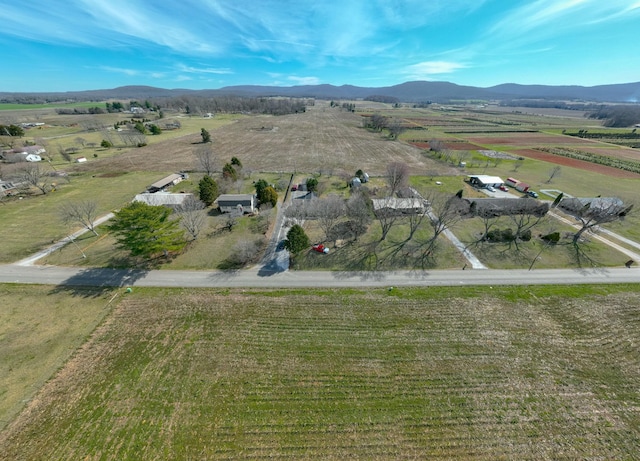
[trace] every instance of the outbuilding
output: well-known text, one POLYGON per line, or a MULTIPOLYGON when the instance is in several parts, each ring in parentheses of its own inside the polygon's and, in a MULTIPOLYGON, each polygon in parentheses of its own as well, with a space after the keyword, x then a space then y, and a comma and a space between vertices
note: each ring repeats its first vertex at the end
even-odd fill
POLYGON ((147 188, 149 193, 155 193, 164 190, 164 189, 177 184, 184 179, 184 174, 172 174, 154 183, 147 188))
POLYGON ((498 187, 505 183, 501 178, 496 176, 482 175, 468 175, 468 182, 472 185, 481 188, 485 188, 489 186, 494 187, 498 187))

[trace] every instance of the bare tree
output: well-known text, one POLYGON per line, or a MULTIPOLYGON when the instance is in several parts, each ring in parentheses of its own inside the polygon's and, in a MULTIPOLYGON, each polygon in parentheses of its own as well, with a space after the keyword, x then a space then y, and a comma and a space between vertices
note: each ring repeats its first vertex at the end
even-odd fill
POLYGON ((402 162, 391 162, 387 167, 387 182, 390 190, 388 195, 392 196, 399 190, 407 185, 409 177, 410 171, 408 165, 402 162))
POLYGON ((440 235, 453 226, 463 218, 463 211, 464 207, 462 203, 464 201, 457 195, 450 195, 434 191, 426 198, 429 204, 429 209, 428 213, 434 233, 432 240, 435 241, 440 235))
POLYGON ((82 137, 76 137, 74 140, 74 142, 78 144, 83 148, 85 147, 87 140, 82 137))
POLYGON ((198 147, 194 153, 196 157, 199 166, 205 173, 207 175, 211 176, 215 171, 217 167, 217 159, 213 151, 209 145, 198 147))
MULTIPOLYGON (((573 235, 572 244, 577 245, 584 232, 597 230, 598 226, 604 224, 623 220, 629 214, 634 205, 625 205, 621 200, 613 198, 603 198, 601 199, 595 199, 585 204, 581 207, 573 211, 574 216, 579 220, 581 228, 573 235)), ((566 202, 562 201, 561 206, 566 202)))
POLYGON ((313 201, 313 210, 312 212, 317 219, 319 225, 323 231, 327 240, 330 240, 331 230, 338 221, 345 213, 345 203, 343 197, 332 194, 322 199, 317 199, 313 201))
POLYGON ((21 181, 30 186, 32 186, 40 190, 45 196, 51 187, 50 177, 38 163, 28 163, 26 166, 22 167, 19 177, 21 181))
POLYGON ((386 127, 389 132, 390 137, 393 139, 399 139, 397 138, 408 129, 403 125, 401 121, 396 119, 393 119, 386 124, 386 127))
POLYGON ((368 227, 371 222, 372 218, 371 202, 362 189, 353 193, 346 203, 346 213, 348 218, 361 225, 361 227, 368 227))
POLYGON ((237 265, 244 265, 253 261, 257 261, 262 246, 264 242, 260 240, 251 240, 243 239, 234 245, 230 256, 229 261, 237 265))
POLYGON ((429 143, 430 150, 437 153, 445 149, 445 145, 444 142, 436 139, 429 140, 429 143))
POLYGON ((380 241, 385 240, 388 234, 396 222, 400 218, 400 214, 394 207, 395 202, 392 197, 387 197, 382 200, 380 206, 376 209, 374 214, 380 225, 382 230, 380 241))
POLYGON ((561 173, 561 167, 559 166, 555 166, 548 171, 549 176, 546 182, 548 184, 552 182, 552 181, 555 177, 559 177, 561 173))
POLYGON ((95 229, 95 222, 97 215, 98 206, 95 201, 87 200, 82 200, 77 202, 67 202, 62 205, 60 209, 60 215, 63 222, 68 225, 77 223, 82 225, 83 227, 92 232, 95 236, 99 235, 95 229))
POLYGON ((193 241, 196 240, 206 221, 206 207, 204 203, 192 196, 188 196, 182 203, 181 205, 176 208, 176 212, 181 218, 180 223, 191 237, 193 241))

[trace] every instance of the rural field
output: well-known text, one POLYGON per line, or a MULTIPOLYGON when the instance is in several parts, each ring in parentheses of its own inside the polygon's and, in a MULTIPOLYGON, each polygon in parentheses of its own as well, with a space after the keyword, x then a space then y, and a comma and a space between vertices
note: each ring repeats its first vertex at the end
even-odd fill
MULTIPOLYGON (((638 285, 569 287, 417 288, 358 290, 230 290, 136 289, 117 298, 106 318, 69 360, 28 402, 22 413, 0 433, 0 460, 39 460, 266 459, 462 459, 489 460, 636 459, 640 442, 640 381, 638 285)), ((102 291, 95 294, 57 287, 44 297, 64 294, 77 303, 106 296, 102 291)), ((0 336, 0 345, 5 348, 10 339, 0 336)), ((10 300, 27 293, 7 293, 10 300)), ((54 308, 41 305, 43 313, 54 308)), ((16 362, 16 369, 29 365, 16 362)))
MULTIPOLYGON (((292 172, 301 183, 311 176, 317 177, 324 194, 335 193, 348 197, 346 182, 358 168, 371 174, 373 193, 384 194, 386 166, 393 161, 405 163, 411 171, 411 184, 426 197, 435 189, 452 194, 463 189, 465 197, 484 197, 483 193, 463 184, 466 174, 485 174, 505 177, 516 176, 540 192, 542 199, 553 200, 558 191, 577 197, 617 196, 631 205, 636 202, 640 173, 552 153, 569 151, 615 158, 640 165, 638 150, 594 140, 562 135, 563 130, 607 133, 607 129, 573 111, 527 113, 519 110, 501 111, 496 105, 480 109, 470 106, 425 108, 399 107, 358 100, 353 113, 319 100, 304 113, 279 116, 216 115, 213 119, 171 113, 170 120, 178 120, 182 128, 147 137, 145 147, 83 148, 76 153, 89 159, 84 164, 68 163, 55 154, 50 167, 68 172, 68 181, 58 180, 55 194, 25 196, 23 200, 5 200, 0 207, 0 221, 8 223, 12 231, 0 244, 0 262, 13 262, 74 231, 60 222, 59 209, 64 202, 82 199, 97 200, 100 213, 117 210, 158 178, 177 171, 190 171, 192 178, 173 188, 175 192, 195 192, 201 176, 194 152, 202 148, 200 127, 210 130, 218 170, 234 156, 243 162, 243 178, 229 187, 232 192, 251 192, 255 180, 263 177, 278 184, 292 172), (374 112, 401 122, 407 128, 398 141, 390 139, 387 133, 363 129, 363 120, 374 112), (443 143, 446 155, 438 156, 428 150, 432 141, 443 143), (491 159, 480 153, 484 150, 498 150, 505 158, 491 159), (41 222, 36 231, 21 233, 31 222, 41 222), (549 180, 549 170, 559 166, 561 173, 549 180), (454 159, 466 160, 466 168, 460 168, 454 159)), ((314 268, 337 269, 348 267, 360 270, 425 267, 419 244, 404 245, 408 227, 400 222, 386 243, 375 244, 381 232, 375 221, 360 243, 347 245, 324 260, 306 256, 297 260, 296 269, 314 268), (381 264, 366 257, 372 249, 385 261, 381 264)), ((80 116, 56 114, 45 109, 7 111, 16 121, 29 120, 31 116, 48 124, 36 133, 30 129, 26 136, 51 145, 53 153, 60 147, 78 146, 79 136, 97 143, 104 134, 99 131, 84 132, 86 128, 126 117, 122 114, 101 114, 83 122, 80 116)), ((220 231, 221 219, 209 215, 205 236, 164 267, 202 269, 227 267, 226 256, 238 240, 255 240, 260 237, 251 223, 245 223, 228 236, 220 231)), ((114 240, 103 227, 100 237, 85 236, 78 240, 81 249, 71 246, 47 259, 44 263, 119 267, 127 262, 113 246, 114 240)), ((599 265, 619 265, 628 259, 597 241, 589 241, 599 265)), ((634 212, 623 221, 609 226, 625 238, 640 240, 640 220, 634 212)), ((443 239, 439 261, 430 261, 428 267, 455 267, 464 265, 443 239)), ((542 241, 532 241, 522 256, 506 258, 517 267, 527 267, 542 247, 542 241)), ((470 219, 451 228, 466 238, 464 244, 473 244, 473 229, 482 229, 482 224, 470 219)), ((558 253, 550 252, 536 267, 563 267, 575 265, 569 258, 548 258, 558 253)), ((506 267, 502 249, 483 253, 488 267, 506 267)), ((304 228, 319 242, 323 237, 312 220, 304 228)), ((3 174, 9 174, 14 165, 3 165, 3 174)), ((428 239, 429 228, 423 232, 422 240, 428 239)))

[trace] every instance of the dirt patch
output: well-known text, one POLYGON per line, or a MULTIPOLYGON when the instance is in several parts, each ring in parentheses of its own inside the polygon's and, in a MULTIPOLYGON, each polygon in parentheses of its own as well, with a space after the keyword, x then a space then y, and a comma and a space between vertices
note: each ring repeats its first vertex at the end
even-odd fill
POLYGON ((635 173, 607 166, 557 155, 532 149, 518 149, 511 152, 521 156, 569 167, 597 173, 612 177, 630 179, 636 179, 640 178, 640 174, 635 173))

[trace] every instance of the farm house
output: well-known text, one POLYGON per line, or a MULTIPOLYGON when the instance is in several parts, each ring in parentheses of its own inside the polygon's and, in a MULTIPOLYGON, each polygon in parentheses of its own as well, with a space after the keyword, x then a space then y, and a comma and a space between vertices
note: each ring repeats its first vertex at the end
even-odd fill
POLYGON ((423 199, 414 197, 408 198, 403 198, 387 197, 380 199, 372 199, 374 213, 387 212, 387 213, 392 212, 395 214, 417 214, 424 213, 426 208, 425 202, 423 199))
POLYGON ((254 195, 250 194, 223 194, 218 197, 217 202, 219 208, 222 213, 232 213, 237 211, 241 213, 253 213, 255 210, 256 200, 254 195))
POLYGON ((152 206, 166 206, 172 208, 180 207, 188 198, 193 197, 193 194, 185 193, 172 193, 166 192, 150 193, 137 194, 132 201, 137 201, 145 203, 152 206))

